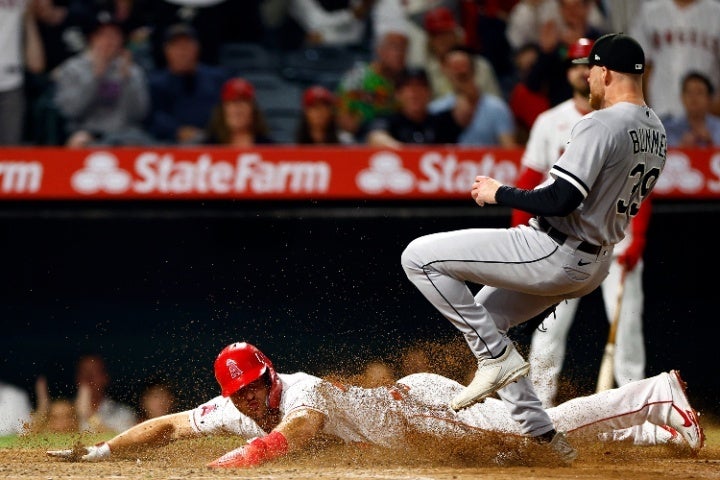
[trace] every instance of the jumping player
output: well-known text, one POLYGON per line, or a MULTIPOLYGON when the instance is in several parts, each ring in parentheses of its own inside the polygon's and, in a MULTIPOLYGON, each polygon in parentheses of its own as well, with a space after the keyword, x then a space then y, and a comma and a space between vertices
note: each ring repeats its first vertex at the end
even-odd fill
MULTIPOLYGON (((214 367, 221 395, 193 409, 147 420, 107 441, 93 446, 47 452, 51 456, 72 460, 95 461, 167 444, 176 440, 207 435, 235 435, 250 441, 207 464, 214 468, 253 467, 303 448, 318 434, 332 435, 347 442, 363 442, 389 448, 404 447, 413 433, 447 441, 485 432, 495 432, 520 437, 520 429, 502 402, 494 398, 456 413, 446 405, 464 387, 452 380, 432 373, 417 373, 402 378, 392 387, 365 388, 336 384, 302 372, 291 374, 277 373, 269 358, 251 344, 242 342, 228 345, 217 356, 214 367)), ((684 390, 684 384, 676 371, 671 371, 620 388, 574 399, 547 411, 557 426, 572 435, 606 435, 623 437, 624 429, 647 422, 660 426, 659 432, 671 433, 657 442, 673 442, 673 435, 694 453, 703 446, 703 432, 684 390)), ((568 460, 559 454, 559 462, 568 460)))
POLYGON ((506 229, 477 228, 426 235, 412 241, 402 254, 401 263, 408 277, 431 303, 462 332, 471 350, 478 360, 478 368, 471 383, 449 403, 456 411, 484 399, 496 392, 507 404, 513 418, 521 424, 523 433, 548 442, 558 433, 527 377, 530 367, 506 335, 510 328, 534 318, 565 299, 583 296, 595 290, 608 275, 614 246, 623 239, 628 224, 652 190, 665 165, 666 137, 663 125, 644 100, 642 86, 644 53, 638 42, 625 34, 607 34, 594 43, 587 60, 589 65, 590 105, 595 110, 575 124, 565 151, 551 169, 548 182, 535 189, 528 190, 507 186, 490 177, 477 176, 471 190, 471 196, 479 206, 498 204, 526 211, 537 216, 528 224, 506 229), (483 285, 474 297, 466 282, 483 285))
MULTIPOLYGON (((646 199, 639 213, 633 217, 622 241, 615 246, 609 274, 602 283, 601 288, 608 320, 612 320, 617 303, 618 290, 622 281, 624 292, 619 321, 613 370, 617 386, 645 377, 645 348, 642 329, 643 295, 642 283, 643 263, 642 257, 650 215, 651 205, 650 199, 646 199)), ((573 97, 542 113, 533 124, 521 163, 522 168, 515 186, 530 190, 545 181, 552 166, 565 149, 573 125, 591 110, 589 103, 588 64, 572 64, 573 60, 587 58, 593 43, 591 39, 581 38, 568 49, 566 78, 573 91, 573 97)), ((574 298, 559 303, 553 314, 549 315, 543 322, 544 327, 533 332, 528 360, 531 365, 530 377, 539 398, 547 408, 554 405, 566 349, 566 340, 581 298, 574 298)), ((520 210, 512 210, 511 226, 529 223, 531 215, 520 210)))

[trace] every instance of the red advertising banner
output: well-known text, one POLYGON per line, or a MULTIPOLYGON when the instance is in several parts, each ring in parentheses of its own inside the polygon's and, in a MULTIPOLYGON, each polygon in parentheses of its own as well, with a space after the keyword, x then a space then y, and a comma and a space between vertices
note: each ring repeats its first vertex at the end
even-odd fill
MULTIPOLYGON (((430 147, 389 150, 360 147, 266 147, 242 150, 212 147, 192 148, 120 148, 102 149, 18 148, 0 149, 0 200, 210 199, 466 199, 475 175, 489 175, 507 184, 513 184, 519 171, 522 149, 494 149, 430 147)), ((654 190, 659 198, 720 199, 720 149, 678 150, 669 150, 666 166, 654 190)))

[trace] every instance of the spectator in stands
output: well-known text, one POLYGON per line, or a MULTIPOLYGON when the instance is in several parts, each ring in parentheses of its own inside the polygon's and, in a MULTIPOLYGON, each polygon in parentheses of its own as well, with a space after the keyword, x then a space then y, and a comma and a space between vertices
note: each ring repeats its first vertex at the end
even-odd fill
POLYGON ((639 11, 639 7, 647 0, 599 0, 596 2, 606 18, 606 26, 609 31, 614 32, 629 32, 632 24, 639 11))
POLYGON ((478 0, 461 0, 459 18, 465 32, 465 44, 471 51, 484 57, 490 62, 498 79, 504 97, 508 94, 514 74, 512 59, 512 49, 506 38, 507 19, 510 11, 518 0, 494 0, 490 1, 478 0))
POLYGON ((453 87, 453 92, 443 97, 433 100, 428 109, 434 113, 445 112, 454 109, 456 121, 464 127, 458 138, 458 143, 463 145, 517 147, 514 119, 509 107, 502 98, 481 91, 474 80, 474 64, 472 54, 466 47, 455 47, 443 57, 443 70, 453 87))
POLYGON ((399 110, 393 114, 379 116, 372 120, 368 128, 367 145, 394 148, 400 148, 405 144, 456 144, 463 127, 455 118, 455 113, 452 108, 438 113, 430 113, 428 106, 431 99, 431 93, 429 80, 425 70, 418 68, 411 68, 405 70, 396 82, 395 95, 399 104, 399 110))
POLYGON ((365 39, 369 15, 376 0, 288 0, 287 21, 283 28, 284 41, 288 46, 296 48, 301 45, 309 46, 316 45, 346 46, 361 47, 365 39))
MULTIPOLYGON (((464 45, 464 36, 461 28, 456 21, 452 11, 446 7, 439 7, 428 11, 424 18, 424 27, 426 34, 426 53, 421 62, 427 70, 431 83, 433 98, 437 98, 452 93, 452 86, 442 70, 442 57, 454 47, 464 45)), ((487 93, 502 97, 502 93, 492 65, 484 56, 473 54, 475 81, 480 89, 487 93)))
POLYGON ((36 399, 36 407, 32 414, 32 419, 25 433, 70 433, 79 432, 79 423, 73 402, 69 399, 64 398, 60 398, 53 400, 50 399, 46 377, 40 376, 36 381, 35 385, 36 399))
POLYGON ((142 43, 149 42, 149 36, 151 29, 147 7, 152 0, 71 0, 71 6, 74 15, 84 15, 87 20, 91 21, 103 12, 109 12, 126 33, 128 42, 130 44, 142 43))
POLYGON ((26 112, 25 83, 25 72, 39 73, 44 72, 45 62, 44 52, 35 17, 34 9, 28 6, 30 2, 24 1, 14 2, 0 2, 0 72, 0 145, 18 145, 22 142, 24 122, 26 112))
POLYGON ((207 133, 206 143, 224 145, 236 147, 247 147, 259 144, 269 144, 274 143, 270 137, 266 121, 256 101, 254 86, 244 78, 236 77, 226 81, 221 90, 221 102, 214 107, 207 133))
POLYGON ((110 377, 103 357, 96 354, 88 354, 80 357, 76 365, 76 375, 77 394, 75 400, 75 407, 81 431, 87 431, 95 433, 106 432, 120 432, 138 423, 138 418, 134 410, 129 406, 115 400, 108 395, 108 389, 110 382, 110 377))
POLYGON ((46 60, 45 71, 49 72, 73 55, 81 51, 86 46, 82 28, 82 19, 75 12, 75 8, 71 8, 71 4, 77 4, 77 0, 36 0, 31 4, 34 11, 43 45, 46 60))
POLYGON ((174 412, 177 401, 176 395, 170 385, 165 382, 156 380, 151 380, 143 390, 140 397, 140 404, 141 412, 140 421, 162 416, 174 412))
POLYGON ((180 23, 167 28, 164 49, 167 67, 152 72, 149 76, 149 82, 151 105, 146 124, 148 131, 156 140, 167 143, 195 144, 204 142, 204 134, 220 92, 224 83, 229 77, 228 71, 221 67, 206 65, 199 62, 200 45, 194 28, 187 24, 180 23))
MULTIPOLYGON (((543 30, 549 22, 564 30, 577 30, 566 42, 570 43, 578 37, 582 37, 586 27, 582 25, 586 23, 594 30, 600 32, 607 32, 609 23, 607 17, 596 0, 573 0, 569 1, 559 0, 520 0, 511 9, 508 16, 506 31, 506 36, 510 45, 515 52, 519 49, 529 44, 540 44, 543 30), (583 12, 587 9, 587 13, 583 12)), ((628 4, 636 3, 636 0, 619 0, 623 3, 628 4)))
POLYGON ((22 389, 14 385, 0 381, 0 436, 13 435, 22 434, 31 419, 32 407, 29 394, 22 389))
POLYGON ((339 99, 338 122, 344 136, 357 140, 364 137, 368 123, 378 115, 385 115, 397 111, 398 106, 394 95, 395 81, 406 66, 406 54, 408 43, 408 38, 403 26, 391 26, 389 30, 377 32, 377 41, 373 60, 368 63, 360 63, 344 74, 339 84, 337 94, 339 99))
POLYGON ((42 426, 41 431, 48 433, 75 433, 79 431, 79 423, 73 402, 70 399, 62 398, 51 400, 44 425, 42 426))
POLYGON ((662 120, 670 116, 681 116, 685 113, 680 91, 684 75, 692 71, 702 73, 709 79, 714 88, 715 94, 709 111, 720 116, 720 6, 719 1, 693 0, 656 0, 644 2, 640 7, 629 32, 642 46, 645 54, 646 66, 643 78, 647 101, 650 106, 662 120))
POLYGON ((566 80, 567 52, 570 47, 581 38, 587 38, 594 41, 605 32, 591 25, 589 18, 592 6, 596 4, 591 0, 558 0, 560 18, 547 20, 541 25, 538 39, 539 53, 538 57, 524 80, 525 85, 533 92, 545 92, 552 107, 572 97, 572 90, 566 80))
POLYGON ((720 146, 720 117, 710 113, 711 104, 714 93, 714 89, 708 77, 701 73, 693 71, 685 75, 682 82, 681 99, 685 113, 679 116, 672 116, 664 121, 667 137, 667 145, 675 147, 705 147, 720 146))
POLYGON ((148 88, 143 70, 133 61, 131 53, 124 48, 124 33, 119 23, 107 12, 101 12, 96 20, 89 28, 89 44, 85 50, 62 63, 54 73, 56 87, 54 99, 55 103, 66 119, 69 133, 67 146, 80 147, 100 144, 119 145, 136 145, 153 143, 151 137, 142 130, 142 123, 149 109, 148 88))
POLYGON ((146 7, 149 23, 154 26, 151 35, 151 41, 155 65, 159 68, 164 66, 163 48, 166 29, 177 23, 187 23, 195 27, 201 47, 200 62, 210 65, 218 65, 221 45, 226 42, 248 42, 259 43, 265 39, 266 30, 261 11, 261 5, 264 0, 149 0, 146 7))
POLYGON ((320 85, 315 85, 304 89, 302 101, 302 113, 297 130, 296 139, 296 144, 310 144, 321 145, 341 143, 337 126, 336 107, 336 97, 331 91, 320 85))
POLYGON ((534 44, 528 44, 515 51, 514 60, 517 76, 517 80, 510 92, 508 102, 516 122, 516 137, 519 144, 524 145, 529 135, 530 130, 536 119, 540 114, 550 108, 550 101, 544 93, 533 91, 528 88, 525 81, 539 54, 539 48, 534 44))

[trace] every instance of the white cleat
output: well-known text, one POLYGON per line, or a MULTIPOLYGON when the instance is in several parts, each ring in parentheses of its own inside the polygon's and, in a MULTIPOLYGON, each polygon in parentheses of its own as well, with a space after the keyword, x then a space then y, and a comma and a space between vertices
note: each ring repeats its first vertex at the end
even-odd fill
POLYGON ((682 436, 689 446, 694 452, 698 452, 703 446, 704 442, 704 432, 698 420, 698 413, 694 410, 690 404, 686 394, 686 384, 682 379, 677 370, 671 370, 668 374, 668 379, 671 391, 672 399, 672 407, 666 425, 675 430, 682 436))
POLYGON ((464 390, 451 401, 450 407, 456 411, 483 400, 498 390, 528 374, 530 369, 530 364, 525 361, 512 344, 508 344, 504 353, 498 358, 478 359, 478 368, 472 381, 464 390))

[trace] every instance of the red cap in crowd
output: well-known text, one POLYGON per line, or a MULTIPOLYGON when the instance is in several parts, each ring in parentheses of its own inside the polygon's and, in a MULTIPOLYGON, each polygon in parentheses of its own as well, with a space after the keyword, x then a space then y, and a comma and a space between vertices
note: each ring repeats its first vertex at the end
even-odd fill
POLYGON ((308 107, 308 106, 318 102, 324 102, 330 104, 335 104, 335 97, 331 91, 324 87, 319 85, 315 85, 307 88, 304 92, 302 102, 304 107, 308 107))
POLYGON ((452 31, 456 29, 458 25, 451 10, 446 7, 439 7, 426 12, 424 19, 424 26, 426 31, 431 34, 452 31))
POLYGON ((221 97, 222 101, 253 100, 255 97, 255 90, 253 85, 248 81, 240 77, 236 77, 226 81, 222 88, 221 97))
POLYGON ((594 43, 593 41, 587 38, 580 38, 569 47, 567 55, 567 59, 572 60, 588 57, 594 43))

